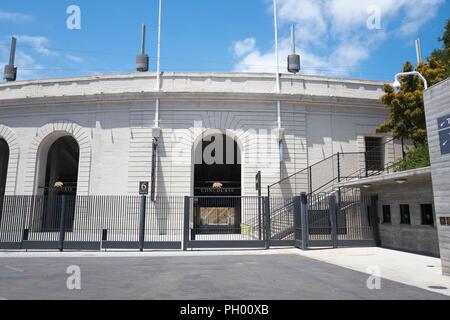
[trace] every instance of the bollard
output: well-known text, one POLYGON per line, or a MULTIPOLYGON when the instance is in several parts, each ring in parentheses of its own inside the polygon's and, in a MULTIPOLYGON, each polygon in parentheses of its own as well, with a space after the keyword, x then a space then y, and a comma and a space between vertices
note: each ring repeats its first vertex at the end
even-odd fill
POLYGON ((61 197, 61 203, 60 222, 60 228, 59 247, 59 251, 62 252, 64 248, 65 232, 65 217, 66 197, 67 196, 63 195, 61 197))
POLYGON ((141 196, 140 211, 140 216, 139 235, 139 248, 141 252, 144 250, 145 232, 145 222, 146 202, 146 196, 144 195, 141 196))

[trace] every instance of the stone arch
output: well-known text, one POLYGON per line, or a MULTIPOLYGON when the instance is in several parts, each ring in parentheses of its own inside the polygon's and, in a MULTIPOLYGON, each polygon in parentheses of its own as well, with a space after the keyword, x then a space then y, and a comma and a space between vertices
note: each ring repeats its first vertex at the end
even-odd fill
POLYGON ((39 175, 43 167, 42 159, 47 158, 42 156, 48 152, 49 147, 58 139, 67 135, 72 136, 78 144, 80 152, 77 188, 77 195, 89 195, 91 159, 91 141, 89 136, 84 129, 76 123, 66 120, 62 120, 49 123, 38 129, 29 149, 27 172, 24 189, 27 194, 37 194, 39 189, 37 184, 39 175))
POLYGON ((0 139, 5 140, 8 145, 9 149, 9 156, 7 177, 5 189, 5 195, 15 195, 17 187, 17 180, 18 168, 20 152, 20 148, 18 139, 16 135, 12 129, 4 125, 0 124, 0 139))

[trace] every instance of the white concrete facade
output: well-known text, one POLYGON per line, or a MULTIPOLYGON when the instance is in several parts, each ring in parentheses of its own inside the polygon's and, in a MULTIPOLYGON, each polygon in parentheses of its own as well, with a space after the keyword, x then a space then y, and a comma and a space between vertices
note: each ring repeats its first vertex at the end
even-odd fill
POLYGON ((152 142, 156 96, 161 99, 160 122, 162 135, 158 149, 156 186, 159 195, 192 195, 193 144, 195 140, 209 129, 221 129, 237 137, 242 152, 242 195, 255 195, 255 173, 261 169, 265 186, 338 152, 364 152, 364 136, 377 136, 374 129, 389 116, 379 99, 383 92, 383 82, 282 75, 282 94, 275 94, 275 76, 268 74, 209 73, 163 73, 160 94, 155 91, 156 78, 154 73, 132 74, 17 82, 0 85, 0 138, 8 143, 10 150, 6 195, 30 195, 38 193, 39 175, 45 166, 42 156, 57 137, 69 135, 75 138, 80 148, 80 155, 77 193, 81 195, 113 195, 138 194, 138 181, 150 181, 152 142), (277 141, 273 131, 276 127, 276 98, 282 99, 282 125, 285 130, 285 161, 280 167, 277 141))

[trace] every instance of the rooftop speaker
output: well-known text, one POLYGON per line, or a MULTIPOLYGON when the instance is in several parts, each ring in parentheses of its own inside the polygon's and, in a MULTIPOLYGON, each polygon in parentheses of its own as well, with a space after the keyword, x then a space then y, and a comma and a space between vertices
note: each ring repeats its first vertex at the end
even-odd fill
POLYGON ((300 67, 300 56, 296 54, 293 54, 288 56, 288 64, 287 62, 288 67, 288 71, 295 74, 300 72, 301 68, 300 67))
POLYGON ((140 54, 136 56, 136 70, 139 72, 147 72, 149 69, 149 56, 146 54, 140 54))
POLYGON ((144 23, 142 26, 141 52, 141 53, 136 56, 136 70, 139 72, 147 72, 149 69, 149 57, 145 52, 145 47, 146 27, 144 23))
POLYGON ((16 44, 17 40, 13 36, 11 43, 11 47, 9 63, 8 65, 5 65, 4 72, 4 79, 9 82, 14 81, 16 81, 17 75, 17 69, 14 65, 16 48, 16 44))
POLYGON ((295 49, 295 27, 293 24, 291 27, 291 49, 292 53, 288 56, 287 63, 288 71, 295 74, 300 72, 301 68, 301 62, 300 55, 296 54, 295 49))

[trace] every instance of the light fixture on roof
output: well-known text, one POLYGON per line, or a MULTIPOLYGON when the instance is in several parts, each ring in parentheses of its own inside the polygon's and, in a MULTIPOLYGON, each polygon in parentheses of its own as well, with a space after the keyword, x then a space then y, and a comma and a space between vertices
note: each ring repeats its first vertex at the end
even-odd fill
POLYGON ((401 87, 401 83, 396 79, 394 83, 392 85, 395 91, 399 91, 401 87))
POLYGON ((400 179, 396 179, 395 182, 398 184, 403 184, 407 182, 407 179, 401 178, 400 179))
POLYGON ((399 80, 400 77, 403 76, 418 76, 422 81, 424 85, 424 90, 428 89, 428 83, 424 76, 420 73, 417 71, 411 71, 409 72, 405 72, 399 73, 395 75, 395 81, 392 85, 396 91, 400 90, 401 84, 399 80))
POLYGON ((373 185, 369 184, 365 184, 364 183, 363 188, 368 189, 373 185))

